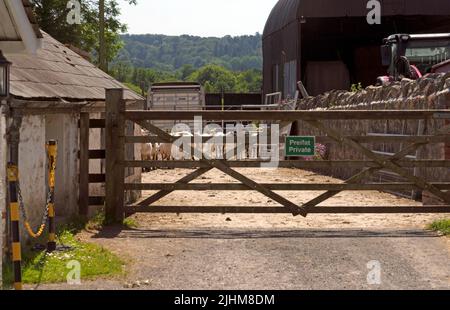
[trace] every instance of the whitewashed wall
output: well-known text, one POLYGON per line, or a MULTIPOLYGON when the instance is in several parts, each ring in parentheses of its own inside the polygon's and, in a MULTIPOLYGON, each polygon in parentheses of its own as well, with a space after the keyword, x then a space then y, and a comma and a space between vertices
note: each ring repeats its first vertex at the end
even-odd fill
POLYGON ((57 215, 66 217, 70 217, 77 214, 78 208, 78 145, 78 123, 79 115, 75 113, 71 114, 51 114, 46 116, 46 141, 55 139, 58 143, 58 149, 56 175, 55 202, 57 215))
MULTIPOLYGON (((23 118, 20 133, 19 156, 19 177, 25 209, 32 227, 37 227, 40 223, 42 214, 43 214, 46 201, 46 173, 45 132, 45 116, 41 115, 25 115, 23 118)), ((26 237, 22 232, 22 237, 26 237)))
POLYGON ((22 125, 20 129, 19 158, 19 179, 26 211, 31 225, 34 227, 38 225, 45 207, 46 189, 45 183, 46 177, 45 133, 45 116, 41 115, 25 115, 22 120, 22 125))
MULTIPOLYGON (((28 216, 34 230, 40 225, 46 202, 48 175, 46 145, 47 140, 57 140, 58 144, 55 196, 55 208, 57 218, 69 218, 78 212, 78 117, 76 113, 68 114, 26 115, 23 118, 20 135, 19 158, 20 184, 28 216)), ((29 238, 22 233, 23 238, 29 238)))

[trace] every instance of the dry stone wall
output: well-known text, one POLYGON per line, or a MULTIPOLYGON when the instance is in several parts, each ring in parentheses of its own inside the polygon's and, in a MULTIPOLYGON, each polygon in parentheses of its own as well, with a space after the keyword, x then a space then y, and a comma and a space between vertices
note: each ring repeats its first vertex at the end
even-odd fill
MULTIPOLYGON (((300 100, 300 109, 305 110, 404 110, 427 109, 450 109, 450 74, 432 74, 415 81, 406 79, 388 86, 372 86, 356 92, 338 91, 332 91, 321 95, 300 100)), ((348 135, 365 135, 369 133, 380 133, 414 135, 421 134, 425 135, 432 134, 450 122, 443 120, 424 121, 410 120, 406 121, 398 120, 380 121, 353 120, 349 121, 328 121, 328 125, 348 135)), ((420 149, 416 155, 421 159, 450 160, 450 144, 434 144, 420 149)), ((342 159, 357 160, 366 159, 362 155, 353 149, 332 144, 327 144, 327 155, 330 160, 338 160, 342 159)), ((441 168, 425 169, 417 169, 416 173, 433 182, 450 182, 450 174, 448 169, 441 168)), ((334 168, 320 171, 325 174, 345 179, 355 174, 358 170, 334 168)), ((388 153, 395 153, 404 147, 399 144, 373 144, 368 145, 371 149, 388 153)), ((313 129, 300 120, 297 125, 297 133, 301 135, 314 135, 319 136, 325 134, 313 129)))

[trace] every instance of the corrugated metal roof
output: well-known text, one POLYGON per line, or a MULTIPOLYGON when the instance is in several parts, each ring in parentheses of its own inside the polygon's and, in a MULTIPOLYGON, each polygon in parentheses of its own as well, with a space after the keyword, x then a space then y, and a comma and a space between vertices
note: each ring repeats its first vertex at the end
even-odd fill
POLYGON ((11 77, 11 94, 15 97, 40 100, 45 99, 63 99, 71 101, 101 101, 105 100, 105 89, 110 88, 125 88, 125 100, 141 100, 145 99, 138 95, 82 57, 51 37, 46 33, 42 31, 43 37, 42 48, 38 50, 35 55, 25 54, 7 54, 6 57, 12 62, 11 77))
MULTIPOLYGON (((282 29, 291 23, 303 17, 308 18, 355 17, 363 17, 367 15, 368 11, 366 7, 368 1, 356 0, 347 0, 343 1, 335 0, 279 0, 273 9, 269 17, 264 30, 264 37, 268 36, 282 29)), ((382 0, 382 16, 393 16, 400 15, 407 16, 422 15, 441 16, 450 15, 450 0, 416 0, 382 0)))

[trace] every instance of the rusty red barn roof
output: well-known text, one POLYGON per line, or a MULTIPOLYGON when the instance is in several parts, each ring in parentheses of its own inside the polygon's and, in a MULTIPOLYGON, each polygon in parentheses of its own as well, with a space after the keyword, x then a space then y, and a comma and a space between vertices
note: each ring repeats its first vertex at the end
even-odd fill
POLYGON ((143 98, 129 89, 119 82, 76 53, 59 42, 46 33, 42 31, 43 38, 42 47, 35 55, 29 54, 7 54, 6 57, 12 62, 11 77, 11 93, 14 97, 27 99, 42 100, 51 100, 64 99, 70 101, 105 101, 105 89, 110 88, 125 88, 125 100, 143 100, 143 98))

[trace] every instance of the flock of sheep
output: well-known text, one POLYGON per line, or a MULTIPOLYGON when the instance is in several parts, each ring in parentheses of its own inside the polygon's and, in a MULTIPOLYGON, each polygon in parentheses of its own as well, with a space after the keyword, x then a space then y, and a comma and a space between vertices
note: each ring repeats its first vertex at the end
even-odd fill
MULTIPOLYGON (((235 154, 235 148, 237 148, 236 141, 231 144, 226 144, 228 135, 233 135, 234 140, 234 133, 228 133, 219 132, 211 134, 206 134, 202 135, 202 138, 212 139, 207 143, 202 144, 202 155, 210 159, 229 159, 226 152, 233 152, 233 155, 231 159, 258 159, 258 145, 256 142, 252 144, 241 147, 240 154, 235 154)), ((145 143, 141 145, 141 160, 145 161, 172 160, 199 160, 193 154, 189 155, 184 151, 182 146, 180 147, 170 143, 145 143)), ((189 132, 177 132, 170 135, 180 138, 182 137, 192 141, 193 135, 189 132)), ((257 141, 258 137, 258 133, 257 132, 249 134, 253 137, 253 141, 257 141)), ((192 148, 197 148, 198 146, 193 143, 189 142, 184 145, 188 145, 192 148)), ((143 135, 148 135, 148 132, 143 131, 143 135)))
MULTIPOLYGON (((183 147, 179 147, 174 144, 168 143, 145 143, 141 145, 141 159, 144 161, 167 160, 177 160, 186 159, 187 156, 183 150, 183 147)), ((208 153, 209 158, 224 158, 226 150, 226 144, 221 143, 220 145, 215 143, 204 143, 203 155, 204 154, 208 153)), ((191 156, 191 159, 198 160, 195 156, 191 156)), ((187 137, 192 138, 192 136, 183 135, 183 137, 187 137)), ((194 147, 198 147, 194 144, 190 145, 194 147)), ((181 137, 178 135, 172 135, 174 136, 181 137)), ((225 134, 223 137, 219 137, 221 138, 225 137, 225 134)))
POLYGON ((145 143, 141 145, 141 160, 145 161, 168 160, 172 160, 177 159, 183 157, 182 151, 173 144, 165 143, 145 143))

